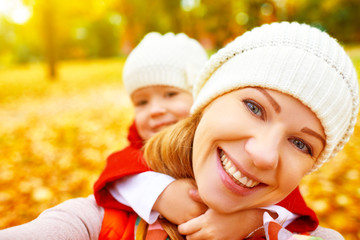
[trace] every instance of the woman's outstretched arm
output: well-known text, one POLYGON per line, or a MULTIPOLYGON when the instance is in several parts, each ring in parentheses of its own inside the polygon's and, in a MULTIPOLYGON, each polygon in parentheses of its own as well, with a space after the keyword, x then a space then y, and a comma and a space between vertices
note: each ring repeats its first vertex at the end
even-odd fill
POLYGON ((86 198, 77 198, 68 200, 52 208, 46 210, 40 214, 37 218, 30 222, 17 226, 1 230, 0 231, 0 239, 5 240, 11 240, 15 239, 20 240, 36 240, 40 239, 55 240, 67 240, 72 239, 93 240, 97 240, 99 235, 104 214, 103 208, 97 206, 93 194, 86 198))

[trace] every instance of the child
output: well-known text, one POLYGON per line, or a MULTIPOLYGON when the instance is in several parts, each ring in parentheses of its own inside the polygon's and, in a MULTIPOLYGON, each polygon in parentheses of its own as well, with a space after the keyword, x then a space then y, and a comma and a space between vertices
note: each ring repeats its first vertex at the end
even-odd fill
MULTIPOLYGON (((204 208, 186 198, 186 191, 176 190, 170 194, 166 192, 176 188, 172 178, 158 173, 150 172, 148 167, 142 164, 141 139, 148 140, 158 129, 147 135, 141 134, 137 137, 136 146, 131 138, 129 147, 108 157, 107 165, 94 187, 97 203, 106 208, 100 239, 109 239, 120 227, 116 225, 116 210, 125 210, 131 212, 131 208, 148 223, 154 223, 160 212, 168 219, 175 223, 179 224, 196 217, 203 212, 204 208), (165 203, 158 203, 164 199, 165 203), (170 201, 168 196, 172 197, 170 201)), ((140 127, 139 119, 143 114, 144 109, 138 106, 139 101, 136 96, 144 90, 144 86, 149 85, 148 90, 155 87, 151 85, 174 85, 170 79, 178 79, 176 87, 185 88, 179 83, 188 81, 182 71, 188 71, 189 67, 193 64, 195 51, 189 47, 185 47, 185 42, 176 41, 168 35, 163 36, 147 35, 128 57, 124 69, 124 84, 136 108, 135 122, 139 132, 143 132, 140 127)), ((279 205, 287 208, 290 212, 278 206, 269 207, 268 210, 277 212, 280 216, 278 220, 282 221, 282 216, 287 216, 287 229, 298 229, 300 225, 302 229, 308 231, 315 230, 318 225, 317 219, 313 211, 306 206, 297 188, 283 201, 279 205), (308 219, 305 223, 301 219, 308 219)), ((150 115, 141 118, 143 123, 152 122, 150 115)), ((136 130, 134 126, 130 130, 130 134, 136 130)), ((248 229, 252 229, 249 221, 248 223, 248 229)), ((185 189, 190 189, 189 184, 185 189)), ((196 74, 192 74, 193 80, 196 74)), ((146 95, 151 96, 151 92, 146 95)), ((234 229, 239 233, 238 229, 234 229)))
MULTIPOLYGON (((117 195, 107 189, 114 181, 122 177, 146 171, 145 173, 135 175, 137 181, 150 182, 155 182, 150 189, 145 186, 140 192, 147 192, 147 200, 142 202, 148 205, 149 211, 143 214, 143 218, 150 218, 150 211, 157 197, 174 179, 165 175, 148 171, 148 167, 142 163, 142 153, 141 149, 143 142, 162 129, 188 116, 192 102, 191 89, 197 73, 207 60, 207 55, 204 49, 198 42, 182 33, 178 34, 168 33, 164 35, 157 33, 149 33, 130 54, 125 63, 123 73, 123 79, 124 85, 135 107, 135 121, 130 129, 129 136, 130 146, 109 156, 106 166, 100 177, 94 186, 97 203, 106 208, 103 224, 103 229, 117 229, 114 225, 117 221, 113 221, 111 208, 133 211, 128 207, 118 202, 126 203, 135 201, 130 194, 117 195)), ((183 210, 198 208, 203 205, 189 200, 188 208, 183 210)), ((153 222, 158 217, 158 213, 152 212, 151 217, 153 222)), ((108 235, 112 234, 107 230, 103 230, 108 235)), ((130 185, 124 190, 133 189, 130 185)), ((136 184, 137 190, 142 185, 136 184)), ((135 210, 139 211, 136 207, 140 204, 135 204, 135 210)), ((205 210, 201 210, 196 216, 205 210)), ((189 198, 185 196, 184 201, 189 198)))

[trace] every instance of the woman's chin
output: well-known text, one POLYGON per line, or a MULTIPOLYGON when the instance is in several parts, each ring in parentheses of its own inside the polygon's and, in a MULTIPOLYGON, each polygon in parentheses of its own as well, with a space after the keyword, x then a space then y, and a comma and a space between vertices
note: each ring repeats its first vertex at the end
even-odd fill
POLYGON ((231 203, 227 201, 223 201, 225 200, 220 198, 218 199, 210 199, 204 200, 205 204, 210 208, 217 212, 224 214, 228 214, 236 212, 248 208, 248 206, 238 205, 240 204, 235 203, 231 203))

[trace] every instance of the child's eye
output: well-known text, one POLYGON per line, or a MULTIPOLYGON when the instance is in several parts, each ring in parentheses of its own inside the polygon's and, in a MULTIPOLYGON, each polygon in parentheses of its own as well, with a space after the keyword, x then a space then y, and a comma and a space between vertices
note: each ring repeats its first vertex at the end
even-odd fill
POLYGON ((137 107, 146 105, 148 102, 147 100, 139 100, 137 101, 136 101, 134 105, 137 107))
POLYGON ((246 106, 249 110, 250 111, 254 114, 262 119, 266 118, 265 117, 265 113, 262 107, 258 104, 252 100, 244 100, 244 102, 246 106))
POLYGON ((289 140, 291 141, 289 142, 293 142, 292 143, 295 147, 299 149, 303 152, 309 154, 311 156, 313 156, 312 148, 306 143, 302 140, 297 138, 293 138, 289 140))
POLYGON ((165 95, 165 97, 172 97, 177 95, 179 93, 175 91, 169 91, 171 92, 166 92, 165 95))

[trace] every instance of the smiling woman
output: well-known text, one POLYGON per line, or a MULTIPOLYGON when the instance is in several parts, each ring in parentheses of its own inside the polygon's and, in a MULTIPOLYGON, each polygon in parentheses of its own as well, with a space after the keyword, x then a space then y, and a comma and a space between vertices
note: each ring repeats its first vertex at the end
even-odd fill
MULTIPOLYGON (((333 38, 317 29, 304 24, 282 22, 266 25, 256 28, 239 37, 211 57, 201 73, 194 87, 194 100, 191 117, 161 132, 148 141, 145 151, 146 160, 152 169, 180 178, 193 177, 197 183, 199 196, 211 210, 225 214, 229 214, 245 209, 262 208, 279 202, 298 186, 302 178, 307 174, 316 170, 343 148, 353 131, 357 116, 359 104, 358 82, 353 64, 343 49, 333 38)), ((179 233, 188 236, 194 236, 201 231, 202 225, 200 220, 179 225, 179 233)), ((344 239, 337 234, 325 235, 315 231, 312 235, 329 239, 344 239)), ((264 224, 267 231, 271 221, 264 215, 264 224)), ((291 230, 300 234, 302 229, 291 230)), ((266 239, 272 238, 267 234, 266 239)))

